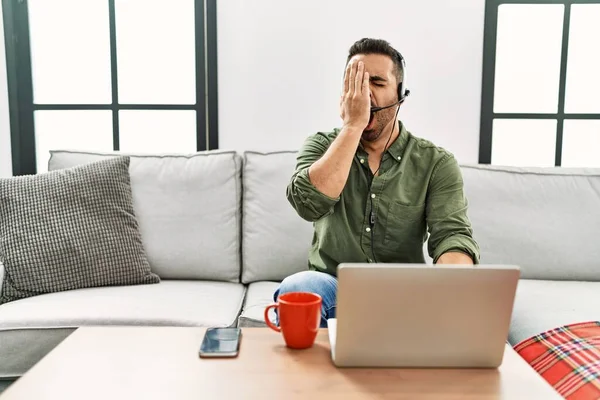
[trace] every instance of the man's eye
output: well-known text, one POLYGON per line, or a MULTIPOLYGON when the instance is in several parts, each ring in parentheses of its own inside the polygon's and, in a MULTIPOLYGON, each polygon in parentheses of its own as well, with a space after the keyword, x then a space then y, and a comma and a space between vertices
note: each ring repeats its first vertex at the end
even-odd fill
POLYGON ((383 87, 385 85, 383 84, 379 84, 375 83, 374 85, 379 87, 383 87))

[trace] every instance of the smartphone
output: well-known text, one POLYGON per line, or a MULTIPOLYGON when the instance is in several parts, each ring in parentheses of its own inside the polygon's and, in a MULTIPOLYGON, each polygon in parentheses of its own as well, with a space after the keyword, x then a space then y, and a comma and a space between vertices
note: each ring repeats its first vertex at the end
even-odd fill
POLYGON ((199 351, 199 356, 204 358, 227 357, 236 357, 239 353, 241 334, 241 328, 218 328, 214 327, 207 329, 199 351))

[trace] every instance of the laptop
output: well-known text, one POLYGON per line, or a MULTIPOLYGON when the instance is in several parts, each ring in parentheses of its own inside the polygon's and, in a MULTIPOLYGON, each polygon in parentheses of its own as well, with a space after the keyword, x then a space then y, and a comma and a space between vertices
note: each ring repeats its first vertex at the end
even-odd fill
POLYGON ((520 271, 518 266, 506 265, 465 265, 381 264, 341 263, 338 268, 338 284, 336 318, 328 321, 332 360, 337 367, 478 368, 495 368, 502 364, 520 271))

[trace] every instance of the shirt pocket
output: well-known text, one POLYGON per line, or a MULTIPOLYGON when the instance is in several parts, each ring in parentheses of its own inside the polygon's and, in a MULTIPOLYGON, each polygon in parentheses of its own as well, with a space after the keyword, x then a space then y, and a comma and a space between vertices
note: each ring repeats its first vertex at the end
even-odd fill
POLYGON ((390 243, 393 244, 422 244, 426 233, 425 208, 425 204, 417 205, 406 205, 396 202, 391 202, 388 210, 385 227, 384 244, 390 243))

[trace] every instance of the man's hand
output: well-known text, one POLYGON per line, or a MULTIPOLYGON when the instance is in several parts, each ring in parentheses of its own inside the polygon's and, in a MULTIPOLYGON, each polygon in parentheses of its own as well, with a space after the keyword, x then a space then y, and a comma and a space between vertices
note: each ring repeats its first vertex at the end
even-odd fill
POLYGON ((343 121, 344 127, 351 127, 362 132, 369 122, 370 116, 370 98, 369 73, 364 71, 364 64, 361 60, 357 62, 351 62, 347 65, 344 81, 344 86, 340 102, 340 115, 343 121))
POLYGON ((461 252, 448 252, 441 255, 438 259, 436 264, 453 264, 472 265, 473 261, 471 257, 461 252))
MULTIPOLYGON (((343 93, 340 100, 340 112, 344 125, 337 136, 322 155, 318 154, 308 168, 308 184, 312 184, 318 191, 331 199, 335 200, 339 198, 346 184, 352 163, 364 129, 368 124, 370 117, 370 98, 369 75, 364 69, 364 64, 360 62, 350 62, 347 67, 345 76, 343 93)), ((320 217, 331 210, 320 210, 312 214, 320 217)))

